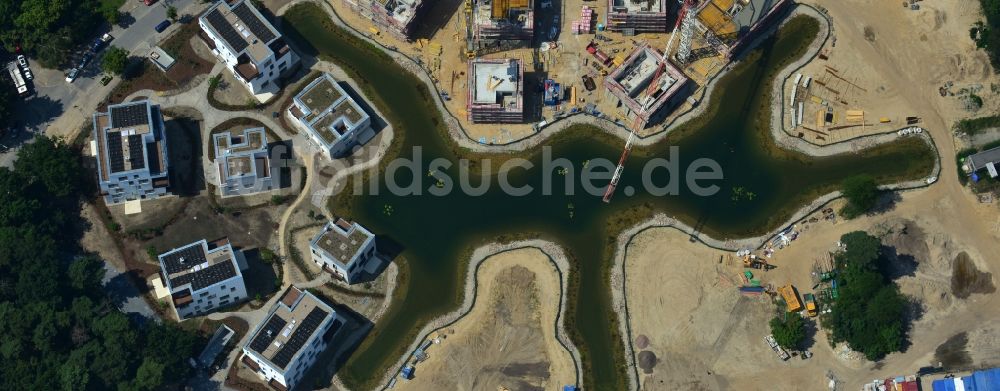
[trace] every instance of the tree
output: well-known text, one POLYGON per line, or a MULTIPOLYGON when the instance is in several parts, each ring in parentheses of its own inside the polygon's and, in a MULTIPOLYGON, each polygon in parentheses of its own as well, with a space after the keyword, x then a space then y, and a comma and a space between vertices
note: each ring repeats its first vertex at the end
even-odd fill
POLYGON ((135 388, 139 390, 152 390, 163 384, 164 376, 164 365, 158 362, 154 359, 148 356, 139 367, 136 372, 135 384, 135 388))
POLYGON ((871 176, 862 174, 850 177, 846 179, 842 182, 842 193, 848 202, 840 212, 848 219, 856 217, 869 211, 875 206, 879 192, 877 183, 871 176))
POLYGON ((68 271, 68 275, 71 285, 75 288, 81 290, 90 291, 100 289, 102 285, 102 281, 105 275, 105 270, 103 262, 92 256, 85 256, 71 262, 68 271))
POLYGON ((128 52, 120 47, 113 46, 106 51, 101 66, 103 71, 109 73, 120 76, 125 72, 128 62, 128 52))
POLYGON ((785 349, 797 350, 802 344, 806 337, 805 322, 799 313, 787 313, 782 316, 774 317, 770 322, 771 333, 778 345, 785 349))
MULTIPOLYGON (((12 113, 12 107, 15 102, 15 96, 12 88, 8 88, 4 86, 6 88, 0 88, 0 118, 11 118, 12 113)), ((3 129, 11 124, 8 122, 0 125, 0 134, 3 134, 3 129)))
POLYGON ((168 6, 166 12, 166 16, 172 21, 176 21, 178 16, 178 12, 175 6, 170 5, 172 6, 168 6))
POLYGON ((851 349, 861 352, 870 360, 877 360, 892 352, 899 351, 904 344, 906 337, 906 314, 908 302, 899 291, 898 286, 880 272, 886 261, 881 251, 881 242, 876 238, 864 232, 857 231, 843 235, 840 240, 847 248, 834 256, 840 271, 838 277, 839 297, 834 303, 831 312, 826 316, 823 324, 831 329, 831 337, 834 342, 846 342, 851 349))
POLYGON ((219 74, 214 76, 209 79, 209 90, 213 90, 217 89, 220 85, 222 80, 222 76, 221 73, 219 74))

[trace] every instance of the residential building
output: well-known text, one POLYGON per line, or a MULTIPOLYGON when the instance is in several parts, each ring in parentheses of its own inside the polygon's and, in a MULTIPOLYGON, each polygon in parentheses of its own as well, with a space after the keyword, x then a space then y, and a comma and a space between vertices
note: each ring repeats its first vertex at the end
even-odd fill
POLYGON ((279 90, 278 80, 298 63, 299 58, 291 49, 282 36, 260 13, 248 0, 218 1, 199 18, 199 25, 204 33, 202 37, 211 50, 227 67, 234 74, 236 79, 255 95, 279 90))
POLYGON ((643 33, 662 33, 668 31, 667 14, 667 0, 608 0, 608 10, 606 14, 606 28, 610 31, 620 32, 627 36, 643 33))
POLYGON ((268 141, 265 128, 244 128, 241 134, 234 130, 229 130, 214 134, 213 139, 217 184, 220 194, 224 197, 249 194, 272 190, 276 170, 271 164, 268 151, 268 141))
POLYGON ((174 249, 159 255, 158 259, 161 267, 161 280, 170 295, 170 302, 179 320, 184 320, 192 317, 206 314, 224 306, 239 302, 248 298, 247 291, 241 269, 246 269, 246 263, 241 251, 234 249, 227 237, 213 242, 202 240, 174 249))
POLYGON ((417 25, 416 21, 421 17, 431 1, 417 0, 343 0, 353 11, 372 21, 378 32, 384 31, 403 41, 413 41, 415 30, 417 25))
POLYGON ((663 119, 667 113, 666 108, 680 96, 679 92, 688 80, 683 74, 668 61, 664 59, 663 54, 646 43, 641 43, 632 51, 621 65, 605 78, 605 87, 613 98, 617 100, 616 104, 620 114, 634 130, 642 129, 663 119))
POLYGON ((730 59, 742 48, 756 37, 758 32, 765 28, 772 22, 778 20, 784 9, 793 3, 789 0, 710 0, 700 3, 696 10, 697 14, 698 30, 703 31, 706 39, 719 53, 730 59))
POLYGON ((331 75, 324 73, 311 82, 295 97, 288 111, 294 125, 308 135, 311 140, 319 146, 328 158, 333 159, 348 154, 353 147, 363 145, 374 137, 374 130, 371 125, 371 118, 331 75))
POLYGON ((359 224, 350 222, 343 219, 328 222, 310 243, 311 252, 313 261, 336 277, 351 284, 357 281, 369 262, 375 257, 376 249, 374 235, 359 224))
POLYGON ((262 323, 258 324, 242 348, 243 354, 241 361, 256 373, 273 388, 280 391, 293 389, 347 321, 330 306, 310 292, 290 286, 270 310, 262 323))
POLYGON ((107 204, 117 204, 129 201, 136 201, 153 199, 169 194, 168 150, 163 119, 158 105, 153 105, 146 101, 137 101, 108 106, 108 113, 94 113, 93 118, 94 128, 92 134, 94 153, 96 157, 100 191, 107 204))
POLYGON ((473 0, 473 37, 477 48, 482 51, 505 50, 530 45, 534 32, 534 0, 473 0))
POLYGON ((469 61, 469 84, 467 102, 468 120, 474 123, 519 123, 524 122, 523 75, 523 65, 520 59, 475 59, 469 61))

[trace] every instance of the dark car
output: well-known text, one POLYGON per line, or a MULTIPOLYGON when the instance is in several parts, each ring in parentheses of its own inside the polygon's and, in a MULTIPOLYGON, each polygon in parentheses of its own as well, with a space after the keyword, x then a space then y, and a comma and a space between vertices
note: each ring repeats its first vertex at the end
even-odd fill
POLYGON ((160 23, 154 27, 155 31, 159 33, 161 33, 168 28, 171 24, 170 20, 165 20, 160 23))

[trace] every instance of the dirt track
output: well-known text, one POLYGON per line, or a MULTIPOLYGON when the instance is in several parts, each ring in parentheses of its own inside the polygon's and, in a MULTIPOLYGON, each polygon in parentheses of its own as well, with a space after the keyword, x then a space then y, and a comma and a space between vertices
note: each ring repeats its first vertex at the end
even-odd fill
POLYGON ((479 282, 476 304, 470 313, 453 325, 445 328, 443 333, 434 333, 432 337, 444 336, 439 344, 432 345, 428 350, 428 360, 417 365, 415 379, 408 381, 398 380, 395 390, 497 390, 504 387, 514 390, 553 390, 575 382, 574 364, 568 352, 558 343, 554 333, 555 316, 559 308, 559 276, 544 254, 536 249, 521 249, 495 255, 483 261, 477 276, 479 282))

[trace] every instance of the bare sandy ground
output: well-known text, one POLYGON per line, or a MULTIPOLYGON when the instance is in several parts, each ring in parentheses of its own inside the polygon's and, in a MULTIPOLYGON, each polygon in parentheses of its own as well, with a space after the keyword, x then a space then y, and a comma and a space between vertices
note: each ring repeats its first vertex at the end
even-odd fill
POLYGON ((432 336, 440 338, 440 344, 433 345, 427 350, 429 358, 416 366, 415 379, 408 381, 398 380, 395 389, 410 390, 497 390, 505 387, 511 390, 553 390, 575 382, 574 364, 569 354, 557 341, 553 325, 558 311, 560 290, 558 273, 541 251, 530 247, 494 255, 484 261, 478 272, 477 302, 469 314, 432 336))

